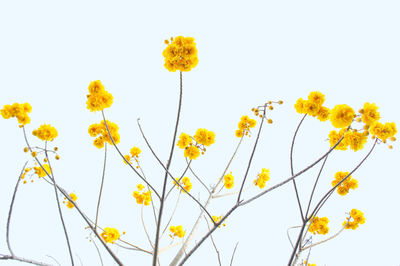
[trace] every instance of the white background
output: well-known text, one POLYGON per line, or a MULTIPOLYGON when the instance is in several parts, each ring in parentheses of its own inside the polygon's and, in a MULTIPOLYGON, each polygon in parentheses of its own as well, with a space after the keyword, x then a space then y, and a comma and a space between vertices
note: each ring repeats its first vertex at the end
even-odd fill
MULTIPOLYGON (((94 219, 103 161, 103 151, 95 148, 87 131, 88 125, 101 121, 101 114, 86 110, 87 87, 92 80, 100 79, 114 98, 113 106, 105 111, 107 118, 119 125, 121 138, 120 149, 126 154, 134 144, 142 149, 140 160, 148 178, 160 189, 164 173, 146 147, 137 127, 136 119, 140 117, 147 137, 164 162, 168 156, 178 99, 179 73, 170 73, 163 66, 164 39, 179 35, 195 37, 200 62, 197 67, 184 75, 184 100, 179 131, 194 134, 197 128, 206 128, 216 132, 216 141, 203 156, 194 161, 193 167, 207 184, 213 184, 221 174, 238 141, 234 133, 241 115, 250 114, 250 109, 269 100, 283 100, 284 104, 269 114, 275 123, 265 126, 249 175, 249 186, 262 167, 271 169, 271 178, 266 187, 279 182, 290 176, 289 153, 291 138, 301 117, 292 107, 299 97, 306 98, 310 91, 319 90, 326 95, 326 107, 345 103, 357 110, 366 102, 376 102, 384 122, 393 121, 400 125, 398 115, 400 57, 399 16, 400 6, 397 1, 346 1, 67 1, 0 1, 0 105, 28 102, 33 106, 28 132, 47 122, 57 128, 59 135, 51 146, 59 146, 60 161, 52 161, 59 185, 78 195, 77 204, 94 219)), ((344 197, 334 194, 319 214, 329 218, 330 235, 339 230, 347 212, 354 207, 364 212, 367 222, 355 231, 345 231, 335 239, 313 249, 309 261, 320 265, 399 265, 398 251, 399 227, 399 145, 394 142, 394 150, 380 144, 364 165, 352 176, 359 180, 359 188, 344 197)), ((291 183, 238 210, 227 221, 227 225, 214 234, 224 265, 229 265, 234 245, 239 242, 233 265, 286 265, 292 250, 285 231, 301 222, 291 183)), ((56 206, 53 187, 35 179, 34 183, 20 186, 15 204, 11 228, 11 243, 16 254, 23 257, 54 263, 47 255, 51 255, 63 265, 68 265, 69 258, 56 206)), ((100 225, 126 231, 125 239, 144 248, 149 248, 140 220, 140 208, 131 195, 139 180, 123 163, 114 149, 109 149, 104 195, 100 215, 100 225)), ((1 152, 0 221, 0 254, 7 254, 5 231, 8 210, 14 186, 21 168, 27 159, 32 167, 32 159, 21 151, 25 146, 22 133, 15 119, 0 119, 1 152)), ((332 128, 329 122, 323 123, 309 117, 301 128, 295 147, 295 169, 300 170, 328 149, 327 135, 332 128)), ((77 265, 98 265, 99 261, 95 248, 88 240, 89 233, 78 213, 62 206, 77 265)), ((357 153, 337 151, 329 158, 316 194, 319 198, 328 189, 336 171, 350 171, 360 160, 371 146, 370 140, 365 149, 357 153)), ((181 224, 188 230, 199 213, 199 208, 183 194, 173 224, 181 224)), ((245 140, 230 170, 236 178, 234 189, 238 189, 255 137, 245 140)), ((187 265, 217 265, 216 254, 209 240, 189 259, 187 265)), ((150 265, 151 256, 113 247, 126 265, 150 265)), ((298 178, 300 193, 305 201, 318 168, 298 178)), ((221 215, 231 207, 236 197, 214 200, 209 210, 214 214, 221 215)), ((177 148, 174 155, 172 172, 178 175, 185 165, 182 151, 177 148)), ((149 208, 145 208, 145 218, 152 236, 155 228, 149 208)), ((193 193, 204 200, 206 196, 199 183, 193 181, 193 193)), ((178 248, 161 255, 162 265, 167 265, 178 248)), ((113 261, 101 246, 104 263, 113 266, 113 261)), ((174 196, 167 203, 166 220, 175 203, 174 196)), ((260 190, 251 187, 243 195, 246 199, 260 190)), ((31 145, 44 145, 30 134, 31 145)), ((166 234, 160 246, 166 246, 171 242, 166 234)), ((0 264, 19 265, 18 262, 0 261, 0 264)), ((204 234, 204 222, 197 236, 204 234)), ((315 236, 314 241, 323 240, 325 236, 315 236)))

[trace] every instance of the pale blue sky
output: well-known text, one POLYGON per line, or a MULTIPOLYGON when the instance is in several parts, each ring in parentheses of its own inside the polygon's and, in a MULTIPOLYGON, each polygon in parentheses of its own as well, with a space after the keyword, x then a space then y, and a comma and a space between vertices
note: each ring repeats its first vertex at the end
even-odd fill
MULTIPOLYGON (((1 1, 0 6, 0 106, 17 102, 28 102, 33 106, 28 132, 48 122, 57 128, 59 136, 53 143, 60 148, 61 161, 53 162, 57 180, 65 189, 78 195, 78 204, 93 218, 100 181, 103 153, 92 145, 92 139, 87 133, 88 125, 101 121, 101 113, 90 113, 86 108, 87 87, 90 81, 100 79, 114 98, 114 105, 106 111, 107 118, 119 125, 121 138, 120 148, 126 153, 134 144, 142 149, 141 161, 146 174, 160 188, 163 172, 146 147, 136 124, 139 117, 148 138, 164 162, 168 156, 178 96, 179 74, 167 72, 163 66, 164 39, 179 35, 195 37, 198 49, 199 65, 189 73, 184 73, 184 100, 179 131, 194 134, 197 128, 207 128, 216 132, 216 142, 193 166, 209 185, 221 174, 238 140, 233 134, 241 115, 250 115, 250 109, 269 100, 284 100, 284 105, 277 107, 271 114, 274 124, 265 126, 250 174, 250 181, 263 166, 271 170, 270 186, 289 176, 289 152, 291 137, 301 116, 294 111, 293 105, 299 97, 305 98, 310 91, 318 90, 326 94, 326 107, 345 103, 357 110, 366 102, 374 102, 379 106, 383 122, 394 121, 400 126, 398 113, 400 58, 399 18, 400 4, 395 1, 111 1, 1 1)), ((380 144, 364 165, 353 175, 359 182, 359 188, 345 197, 335 194, 319 214, 330 218, 330 235, 338 231, 347 212, 354 208, 363 210, 367 222, 355 231, 345 231, 337 238, 313 249, 310 261, 319 265, 399 265, 397 241, 400 237, 398 204, 399 199, 399 144, 395 142, 393 151, 380 144)), ((288 184, 233 214, 215 236, 224 264, 228 265, 235 244, 239 241, 234 265, 286 265, 291 251, 286 235, 286 228, 301 224, 292 186, 288 184)), ((16 254, 52 263, 46 255, 51 255, 64 265, 68 264, 68 255, 54 200, 54 191, 46 183, 36 182, 19 187, 11 231, 11 240, 16 254)), ((140 221, 140 209, 131 196, 139 180, 124 165, 115 150, 110 149, 100 223, 127 232, 126 239, 149 249, 140 221)), ((8 208, 16 178, 24 162, 31 158, 22 152, 24 145, 22 133, 14 120, 0 119, 1 136, 0 237, 0 253, 7 253, 5 230, 8 208)), ((295 150, 295 169, 300 169, 329 148, 326 139, 332 125, 309 118, 300 131, 295 150)), ((82 220, 75 211, 63 208, 77 262, 81 259, 84 265, 98 264, 96 250, 86 238, 89 234, 82 220)), ((329 158, 318 195, 329 188, 335 171, 350 171, 368 150, 357 152, 337 152, 329 158)), ((189 228, 198 213, 198 207, 183 195, 174 223, 189 228)), ((217 258, 208 240, 191 258, 186 265, 217 265, 217 258)), ((247 162, 255 136, 244 142, 231 170, 237 179, 236 189, 247 162)), ((127 265, 137 264, 150 265, 150 256, 114 248, 127 265)), ((233 205, 235 198, 216 199, 211 206, 211 212, 221 215, 233 205)), ((308 196, 312 178, 319 169, 299 178, 300 194, 308 196)), ((172 172, 179 173, 184 165, 182 153, 176 149, 172 172)), ((167 265, 177 248, 161 255, 162 265, 167 265)), ((103 249, 103 258, 109 266, 113 262, 103 249)), ((150 209, 146 209, 146 221, 152 225, 150 209)), ((258 191, 252 187, 243 196, 249 197, 258 191)), ((194 195, 201 192, 200 184, 194 183, 194 195)), ((162 247, 170 244, 167 235, 162 242, 162 247)), ((167 206, 170 211, 175 202, 170 201, 167 206)), ((30 142, 40 145, 32 136, 30 142)), ((325 239, 317 236, 314 241, 325 239)))

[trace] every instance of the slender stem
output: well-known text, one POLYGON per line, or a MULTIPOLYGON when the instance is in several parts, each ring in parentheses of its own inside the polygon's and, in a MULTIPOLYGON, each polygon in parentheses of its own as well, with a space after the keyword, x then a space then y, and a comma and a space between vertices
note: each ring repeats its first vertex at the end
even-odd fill
POLYGON ((111 140, 113 145, 117 151, 126 163, 139 177, 140 178, 152 189, 159 199, 160 199, 160 195, 158 193, 144 177, 140 175, 138 171, 128 162, 122 153, 117 146, 112 137, 108 127, 106 119, 104 113, 103 109, 102 111, 103 121, 104 121, 109 137, 111 140))
POLYGON ((238 241, 236 244, 231 258, 230 265, 231 266, 233 265, 233 261, 235 253, 237 249, 238 244, 240 243, 238 241))
POLYGON ((346 225, 342 227, 339 231, 330 237, 324 240, 318 242, 314 244, 312 244, 303 248, 301 248, 301 251, 303 251, 310 248, 314 247, 318 245, 326 242, 338 236, 345 228, 347 224, 346 225))
POLYGON ((14 256, 16 256, 15 255, 12 250, 9 238, 9 232, 11 217, 14 203, 18 187, 22 176, 25 170, 28 160, 24 165, 19 176, 17 182, 15 186, 14 191, 11 202, 10 206, 9 211, 7 222, 6 233, 6 237, 7 245, 11 255, 14 256))
POLYGON ((141 211, 141 217, 142 225, 144 229, 145 233, 151 247, 154 249, 154 245, 151 240, 149 234, 147 230, 147 228, 145 224, 143 212, 143 206, 142 204, 141 211))
POLYGON ((297 251, 297 250, 299 247, 300 242, 306 225, 307 223, 307 219, 303 221, 303 225, 302 225, 299 233, 295 244, 290 258, 289 261, 288 266, 291 266, 295 255, 296 255, 297 251))
POLYGON ((189 169, 193 175, 203 186, 208 192, 210 195, 211 191, 209 189, 204 183, 197 175, 190 166, 191 161, 190 159, 189 163, 187 158, 185 158, 186 160, 187 166, 188 164, 189 169))
POLYGON ((321 175, 323 169, 328 158, 328 156, 326 156, 321 167, 317 177, 314 183, 314 184, 311 194, 309 198, 309 200, 306 212, 304 217, 306 218, 308 216, 309 208, 310 208, 314 193, 319 179, 321 175))
MULTIPOLYGON (((212 235, 210 235, 210 239, 211 239, 213 245, 216 252, 219 265, 222 266, 220 255, 220 253, 218 249, 217 248, 216 244, 212 235)), ((210 229, 209 224, 207 219, 204 217, 205 218, 208 229, 209 231, 210 229)))
MULTIPOLYGON (((302 123, 307 115, 308 114, 305 114, 299 123, 295 131, 292 141, 290 152, 290 161, 291 173, 292 177, 294 175, 293 160, 293 152, 295 139, 297 135, 297 133, 302 123)), ((295 179, 292 179, 293 184, 295 191, 296 197, 298 204, 300 212, 301 218, 304 222, 305 217, 303 213, 303 212, 299 196, 295 179)))
MULTIPOLYGON (((189 168, 192 161, 193 160, 190 160, 185 169, 179 178, 177 183, 179 183, 182 179, 186 173, 189 168)), ((171 187, 165 197, 165 201, 167 199, 171 192, 174 188, 175 186, 175 182, 176 184, 174 177, 172 180, 174 181, 171 187)), ((192 195, 192 198, 196 200, 192 195)), ((198 204, 200 205, 199 201, 198 204)), ((182 187, 181 185, 180 187, 182 187)), ((189 192, 188 194, 190 194, 189 192)), ((172 176, 171 177, 172 179, 172 176)), ((179 187, 179 184, 178 185, 179 187)))
MULTIPOLYGON (((90 236, 91 241, 94 245, 98 254, 100 261, 102 266, 104 265, 103 262, 101 254, 99 249, 97 245, 94 240, 94 238, 93 240, 90 236)), ((96 227, 95 227, 96 229, 98 228, 96 227)))
POLYGON ((52 264, 49 264, 33 260, 11 255, 4 255, 0 254, 0 260, 15 260, 19 261, 36 265, 45 266, 52 266, 52 264))
POLYGON ((183 192, 179 192, 177 200, 174 208, 169 220, 168 221, 168 222, 164 228, 163 233, 162 231, 162 235, 164 234, 168 227, 177 209, 178 204, 180 199, 180 197, 182 193, 183 192))
POLYGON ((174 133, 171 148, 169 158, 167 162, 166 171, 164 178, 164 180, 162 194, 160 201, 160 206, 157 224, 156 234, 155 241, 155 247, 153 257, 153 261, 152 265, 155 266, 157 265, 159 238, 160 230, 162 218, 164 204, 164 200, 166 189, 168 173, 169 168, 171 163, 174 150, 175 146, 176 137, 178 128, 181 109, 182 103, 182 94, 183 90, 182 81, 182 73, 180 70, 180 92, 178 108, 177 118, 176 120, 174 133))
POLYGON ((100 206, 101 199, 103 188, 105 177, 106 162, 107 154, 107 143, 105 143, 104 150, 104 161, 103 166, 102 177, 100 189, 99 193, 97 206, 96 213, 95 224, 94 228, 97 230, 98 219, 100 206))
POLYGON ((56 198, 59 215, 61 221, 65 236, 67 244, 71 262, 72 265, 74 265, 74 261, 71 247, 68 234, 63 216, 60 204, 60 202, 57 189, 57 185, 55 179, 53 168, 51 166, 50 160, 48 156, 47 149, 47 139, 45 142, 45 155, 50 169, 50 173, 54 186, 54 190, 56 198))
POLYGON ((255 152, 258 142, 265 117, 267 103, 266 105, 265 103, 264 108, 263 115, 261 121, 261 122, 256 139, 253 148, 248 164, 243 180, 241 185, 237 199, 237 203, 239 203, 241 195, 245 182, 247 178, 248 174, 255 152))

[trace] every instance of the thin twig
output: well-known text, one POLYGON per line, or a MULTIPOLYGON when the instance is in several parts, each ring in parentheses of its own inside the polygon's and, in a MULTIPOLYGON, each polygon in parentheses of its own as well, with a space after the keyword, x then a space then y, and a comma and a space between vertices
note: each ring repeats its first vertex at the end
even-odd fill
MULTIPOLYGON (((291 146, 290 151, 290 163, 291 173, 292 177, 294 175, 293 160, 293 152, 295 139, 297 135, 297 133, 302 123, 307 115, 308 114, 305 114, 299 123, 296 129, 293 137, 291 146)), ((303 213, 303 212, 299 196, 295 179, 292 179, 292 181, 295 191, 296 197, 300 212, 301 218, 304 222, 305 217, 303 213)))
POLYGON ((237 242, 234 249, 231 259, 230 266, 234 265, 233 264, 233 261, 236 250, 239 243, 240 242, 237 242))
POLYGON ((204 183, 197 175, 194 171, 189 165, 190 165, 191 159, 188 163, 188 159, 186 158, 185 157, 186 161, 187 165, 188 165, 189 169, 193 175, 203 186, 208 192, 210 195, 211 193, 211 191, 209 189, 204 183))
MULTIPOLYGON (((101 254, 99 249, 97 245, 94 240, 90 237, 91 241, 94 245, 98 254, 100 261, 102 266, 104 265, 103 262, 101 254)), ((97 226, 94 227, 97 229, 97 226)))
POLYGON ((14 203, 19 183, 27 165, 28 161, 24 163, 24 165, 18 178, 17 182, 15 186, 14 191, 11 202, 9 210, 8 218, 7 219, 6 234, 6 238, 8 249, 9 250, 11 255, 13 256, 15 255, 12 250, 9 238, 9 232, 11 217, 14 203))
POLYGON ((72 265, 74 265, 74 261, 72 253, 71 245, 69 239, 68 233, 66 227, 62 212, 59 198, 57 189, 57 185, 55 180, 53 168, 51 166, 50 160, 48 156, 47 149, 47 139, 45 142, 45 154, 50 171, 51 176, 54 186, 54 190, 56 198, 57 206, 60 218, 64 232, 67 244, 71 262, 72 265))
MULTIPOLYGON (((218 261, 220 266, 222 266, 220 255, 220 254, 219 250, 218 250, 213 237, 211 234, 210 237, 211 240, 217 255, 218 261)), ((206 225, 207 223, 208 230, 210 230, 209 224, 207 219, 205 216, 204 218, 206 221, 206 225)))
POLYGON ((264 120, 266 111, 266 105, 268 104, 265 104, 262 118, 257 135, 253 148, 252 153, 251 153, 247 168, 241 185, 237 199, 237 203, 239 203, 241 195, 245 182, 247 178, 250 167, 253 159, 260 135, 264 120))
POLYGON ((36 265, 45 266, 52 266, 52 264, 49 264, 37 261, 32 259, 28 259, 17 256, 8 255, 4 255, 0 254, 0 260, 15 260, 19 261, 36 265))
POLYGON ((287 229, 287 236, 292 247, 293 249, 294 247, 294 246, 291 239, 289 234, 289 230, 296 228, 302 227, 300 226, 294 226, 287 229))
POLYGON ((151 240, 149 234, 147 230, 147 228, 145 224, 143 212, 143 205, 141 208, 141 217, 142 225, 144 229, 145 233, 150 245, 152 248, 153 249, 154 249, 154 245, 151 240))
POLYGON ((175 126, 169 157, 166 167, 166 172, 164 178, 162 193, 162 195, 160 199, 160 206, 157 224, 155 240, 155 247, 153 257, 153 261, 152 266, 156 266, 157 262, 158 255, 159 237, 161 224, 164 205, 164 200, 166 189, 167 182, 168 172, 172 159, 175 146, 176 137, 178 128, 180 115, 182 104, 182 95, 183 91, 182 78, 182 73, 180 70, 180 90, 178 108, 177 116, 175 126))
POLYGON ((181 190, 178 195, 178 196, 175 206, 171 215, 168 221, 168 222, 165 227, 161 235, 161 238, 167 229, 177 209, 178 204, 180 199, 180 197, 182 193, 181 190))
POLYGON ((104 159, 102 175, 101 184, 98 199, 97 207, 96 211, 95 224, 94 228, 97 230, 98 219, 100 206, 101 199, 103 188, 105 177, 106 162, 107 154, 107 143, 105 143, 104 148, 104 159))

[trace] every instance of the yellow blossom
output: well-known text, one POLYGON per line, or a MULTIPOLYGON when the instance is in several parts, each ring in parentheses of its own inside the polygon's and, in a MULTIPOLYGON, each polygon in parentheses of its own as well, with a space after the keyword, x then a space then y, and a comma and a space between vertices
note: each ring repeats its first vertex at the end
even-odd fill
POLYGON ((234 186, 234 175, 233 177, 232 172, 229 172, 231 173, 225 175, 224 178, 224 184, 225 188, 230 189, 234 186))
POLYGON ((257 179, 254 180, 254 184, 260 188, 261 189, 265 187, 266 181, 268 181, 270 178, 270 174, 269 169, 263 168, 262 167, 262 172, 257 175, 257 179))
POLYGON ((137 187, 139 191, 135 191, 133 192, 133 196, 136 200, 137 205, 138 204, 142 204, 146 206, 150 205, 151 199, 151 191, 149 190, 145 192, 142 191, 144 187, 143 185, 139 184, 137 187))
POLYGON ((326 234, 329 232, 329 228, 327 225, 329 221, 330 220, 326 217, 319 218, 318 216, 315 216, 310 226, 309 227, 308 231, 314 234, 315 235, 316 233, 325 235, 326 234))
POLYGON ((58 133, 56 129, 50 125, 44 124, 37 129, 38 130, 33 130, 32 134, 42 140, 47 141, 53 141, 58 135, 58 133))
POLYGON ((194 138, 198 144, 202 144, 206 146, 209 146, 215 142, 215 133, 206 129, 202 128, 199 128, 196 132, 194 136, 194 138))
MULTIPOLYGON (((191 190, 192 186, 192 184, 189 178, 190 177, 183 177, 180 182, 181 186, 188 192, 191 190)), ((180 188, 178 184, 177 183, 179 180, 179 178, 176 178, 176 182, 175 180, 174 183, 177 187, 178 189, 180 188)), ((185 192, 184 190, 183 192, 185 192)))
POLYGON ((164 65, 167 70, 171 72, 175 72, 176 70, 180 71, 185 72, 189 71, 196 66, 198 62, 197 51, 196 45, 193 37, 189 37, 177 36, 172 41, 163 52, 163 55, 165 59, 165 63, 164 65))
POLYGON ((335 128, 341 128, 348 127, 352 122, 355 116, 355 112, 352 108, 345 104, 339 104, 341 105, 336 105, 331 111, 330 119, 332 124, 335 128))
POLYGON ((139 157, 139 155, 141 152, 141 151, 138 147, 134 147, 132 148, 131 148, 130 152, 132 157, 139 157))
POLYGON ((117 240, 119 239, 120 235, 118 230, 114 228, 112 228, 106 227, 102 233, 101 232, 101 236, 105 242, 109 243, 113 243, 117 240))
POLYGON ((363 149, 364 145, 367 141, 367 137, 365 134, 357 132, 355 130, 351 132, 347 132, 345 135, 345 138, 349 144, 351 150, 357 151, 363 149))
POLYGON ((317 103, 309 101, 305 101, 303 105, 304 107, 304 112, 307 114, 311 116, 317 116, 317 115, 319 111, 320 107, 317 103))
MULTIPOLYGON (((99 149, 104 147, 104 142, 106 142, 110 144, 110 145, 114 145, 113 144, 109 136, 104 120, 102 120, 100 124, 94 124, 90 125, 88 131, 90 135, 90 136, 95 137, 97 136, 93 143, 99 149)), ((110 132, 111 136, 117 145, 120 141, 120 136, 118 132, 119 128, 116 124, 107 120, 106 120, 108 128, 110 132)))
POLYGON ((365 103, 363 107, 360 111, 362 114, 361 118, 364 123, 369 126, 374 122, 379 120, 380 119, 380 115, 378 111, 377 112, 378 107, 373 103, 371 104, 367 102, 368 103, 365 103))
MULTIPOLYGON (((337 189, 338 194, 342 196, 346 195, 349 191, 351 189, 355 190, 358 186, 358 181, 350 176, 338 186, 337 189)), ((335 186, 346 177, 349 173, 350 172, 338 172, 335 174, 335 178, 331 183, 333 187, 335 186)))
MULTIPOLYGON (((331 131, 328 136, 330 145, 332 147, 336 144, 345 133, 346 129, 342 129, 338 132, 334 130, 331 131)), ((344 137, 341 142, 337 145, 335 149, 338 150, 347 150, 348 148, 349 143, 347 138, 344 137)))
POLYGON ((176 226, 169 226, 171 227, 169 229, 171 233, 170 236, 172 238, 176 236, 180 238, 183 238, 184 237, 186 232, 184 231, 182 226, 180 225, 176 226))
POLYGON ((195 146, 188 146, 190 147, 186 147, 184 151, 184 156, 190 158, 188 159, 193 160, 197 158, 200 154, 199 148, 195 146))
POLYGON ((328 120, 330 115, 330 111, 329 108, 322 106, 319 109, 319 110, 317 114, 317 119, 323 122, 323 121, 327 121, 328 120))
MULTIPOLYGON (((71 209, 75 206, 73 204, 72 202, 68 200, 68 202, 66 204, 67 207, 71 209)), ((72 193, 69 195, 74 202, 78 199, 77 198, 76 194, 72 193)))
POLYGON ((191 137, 191 136, 185 133, 181 133, 181 134, 177 143, 177 146, 179 146, 179 148, 183 149, 190 145, 190 143, 191 145, 193 141, 191 137))
POLYGON ((325 100, 325 96, 321 92, 315 91, 313 92, 311 92, 308 96, 308 101, 316 104, 321 107, 325 100))
POLYGON ((42 164, 43 168, 39 166, 36 166, 32 168, 35 170, 35 174, 37 174, 39 178, 47 176, 46 171, 50 176, 51 174, 50 166, 47 164, 42 164), (45 170, 42 169, 44 168, 45 170))
POLYGON ((104 89, 104 87, 99 80, 97 80, 90 83, 88 88, 89 92, 87 96, 87 108, 91 111, 98 111, 102 110, 111 106, 113 102, 113 98, 112 94, 111 94, 104 89))
POLYGON ((389 138, 394 137, 395 134, 397 134, 397 130, 396 125, 394 122, 382 124, 382 123, 375 121, 371 126, 369 129, 369 132, 373 135, 384 141, 389 138))
POLYGON ((360 211, 356 209, 352 209, 350 213, 350 217, 346 218, 346 221, 343 222, 343 226, 345 226, 345 229, 350 229, 354 230, 359 227, 359 224, 364 224, 365 222, 365 218, 363 212, 360 211))
POLYGON ((32 109, 31 105, 28 103, 21 104, 15 103, 11 105, 5 105, 0 111, 1 116, 5 119, 8 119, 12 117, 16 117, 18 121, 19 124, 24 125, 30 123, 30 119, 28 115, 28 113, 30 113, 32 109))

